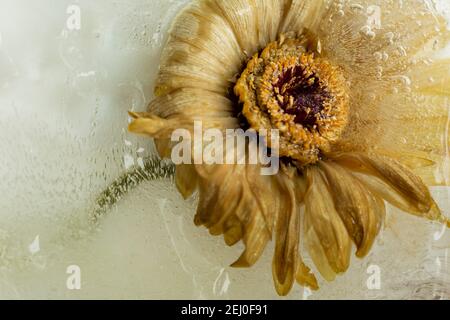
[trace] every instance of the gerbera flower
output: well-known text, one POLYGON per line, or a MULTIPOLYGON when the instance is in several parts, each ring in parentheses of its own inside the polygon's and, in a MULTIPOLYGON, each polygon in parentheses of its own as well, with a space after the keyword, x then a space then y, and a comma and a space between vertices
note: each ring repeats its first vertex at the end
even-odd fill
POLYGON ((130 126, 130 131, 154 137, 160 156, 169 156, 171 151, 170 136, 175 129, 192 127, 194 121, 201 120, 204 128, 230 129, 234 128, 279 129, 280 135, 279 152, 282 170, 275 176, 262 176, 256 165, 180 165, 176 171, 176 183, 183 196, 189 198, 197 189, 200 197, 195 223, 207 227, 213 235, 223 235, 227 244, 231 246, 242 240, 246 249, 233 267, 250 267, 256 262, 273 235, 276 243, 272 269, 276 290, 281 295, 289 294, 294 282, 318 289, 317 279, 302 260, 301 249, 305 246, 318 270, 325 279, 330 281, 348 269, 353 243, 358 257, 367 256, 382 226, 385 214, 385 201, 411 214, 448 224, 431 196, 427 185, 443 185, 449 183, 448 159, 449 135, 450 60, 431 59, 432 53, 446 45, 450 36, 446 23, 429 0, 398 1, 386 0, 335 1, 315 0, 198 0, 193 2, 176 18, 163 54, 155 91, 156 96, 147 113, 130 113, 134 120, 130 126))

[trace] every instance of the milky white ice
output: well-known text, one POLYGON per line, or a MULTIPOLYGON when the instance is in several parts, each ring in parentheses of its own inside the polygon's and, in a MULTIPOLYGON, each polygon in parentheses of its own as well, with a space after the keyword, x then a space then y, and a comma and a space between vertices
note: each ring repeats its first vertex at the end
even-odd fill
MULTIPOLYGON (((226 267, 238 257, 242 248, 226 248, 221 239, 210 237, 206 231, 193 226, 195 200, 183 201, 169 180, 142 183, 138 188, 128 194, 95 225, 90 218, 95 199, 100 192, 129 167, 142 165, 145 158, 153 154, 153 147, 148 141, 127 133, 128 110, 143 111, 150 100, 157 71, 159 55, 169 26, 174 16, 188 0, 84 0, 60 1, 0 0, 0 298, 223 298, 277 298, 272 286, 270 269, 271 249, 253 270, 236 270, 226 267)), ((370 256, 365 261, 355 261, 347 274, 331 284, 321 283, 321 291, 313 293, 298 287, 290 294, 291 299, 358 298, 448 297, 450 267, 447 252, 450 235, 438 226, 406 215, 389 215, 386 229, 370 256)), ((450 211, 448 189, 433 189, 442 207, 450 211)))

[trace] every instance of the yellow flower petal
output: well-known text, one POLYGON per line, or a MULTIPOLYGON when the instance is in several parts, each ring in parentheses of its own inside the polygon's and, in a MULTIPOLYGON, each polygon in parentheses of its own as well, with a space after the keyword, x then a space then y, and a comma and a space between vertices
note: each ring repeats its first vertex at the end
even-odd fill
POLYGON ((422 151, 413 151, 391 150, 383 150, 377 147, 377 152, 380 154, 385 155, 398 161, 406 166, 422 179, 425 184, 429 186, 450 186, 450 168, 448 165, 450 159, 447 155, 443 155, 422 151))
POLYGON ((445 61, 433 63, 430 59, 434 52, 448 44, 450 35, 445 18, 436 11, 433 4, 419 0, 404 1, 401 5, 396 1, 378 1, 363 0, 355 4, 345 1, 341 3, 333 3, 322 20, 317 36, 322 42, 322 55, 343 69, 351 86, 349 125, 339 147, 362 151, 379 148, 406 151, 423 151, 442 157, 448 150, 450 139, 442 136, 448 126, 448 98, 445 87, 448 82, 448 66, 445 61), (436 95, 441 95, 442 99, 437 99, 436 95))
POLYGON ((214 2, 220 10, 223 16, 232 28, 243 51, 249 56, 258 51, 259 42, 257 30, 257 26, 258 24, 255 12, 256 9, 253 1, 243 0, 215 0, 214 2))
POLYGON ((349 125, 344 133, 341 141, 333 145, 333 150, 342 152, 363 151, 371 151, 383 154, 396 159, 412 169, 430 185, 444 185, 449 183, 447 166, 450 147, 450 137, 447 133, 450 125, 449 116, 450 111, 449 98, 442 96, 431 96, 415 93, 386 95, 381 101, 373 101, 357 109, 353 108, 349 121, 349 125))
POLYGON ((417 90, 418 92, 428 96, 443 96, 448 99, 450 96, 450 59, 436 59, 436 60, 418 66, 410 71, 410 75, 414 84, 417 86, 417 90))
POLYGON ((176 119, 168 120, 151 114, 143 113, 130 113, 130 114, 134 119, 128 127, 128 130, 136 134, 147 135, 154 138, 161 139, 165 139, 170 138, 174 130, 181 128, 185 128, 192 127, 193 124, 191 120, 187 119, 176 119))
POLYGON ((300 252, 300 242, 301 228, 300 209, 306 190, 306 182, 304 177, 299 176, 297 170, 293 167, 283 167, 283 172, 278 175, 279 189, 279 199, 281 205, 277 212, 276 225, 276 237, 275 250, 272 265, 272 271, 275 287, 279 295, 284 296, 288 294, 292 288, 296 280, 300 285, 307 286, 314 290, 318 289, 318 284, 314 275, 303 261, 300 252))
POLYGON ((335 208, 345 225, 350 236, 355 243, 358 249, 356 254, 359 258, 366 256, 370 250, 381 227, 384 214, 379 214, 384 208, 382 201, 377 201, 369 191, 365 190, 365 186, 351 175, 349 171, 332 163, 320 162, 320 167, 326 175, 331 194, 334 200, 334 204, 335 208), (377 208, 381 202, 380 208, 377 208))
POLYGON ((335 281, 337 274, 330 265, 327 254, 326 250, 322 244, 321 240, 317 234, 314 228, 308 228, 305 233, 306 242, 309 254, 311 257, 316 267, 324 279, 330 282, 335 281))
POLYGON ((207 227, 212 235, 224 235, 225 242, 229 245, 233 245, 242 239, 246 249, 241 256, 232 266, 237 267, 250 267, 258 260, 271 237, 274 220, 274 213, 279 204, 279 193, 271 176, 261 176, 260 171, 260 166, 254 165, 197 165, 196 170, 199 175, 199 188, 200 198, 195 223, 207 227))
POLYGON ((326 8, 327 1, 321 0, 293 0, 289 1, 286 1, 285 8, 285 17, 282 24, 280 28, 280 33, 285 33, 293 31, 296 32, 300 32, 306 29, 316 31, 320 23, 323 23, 322 19, 324 15, 326 8))
POLYGON ((171 156, 171 144, 172 144, 170 139, 154 139, 155 146, 157 151, 159 155, 162 159, 169 159, 171 156))
POLYGON ((244 56, 236 40, 235 34, 228 23, 223 17, 220 11, 206 1, 195 1, 180 14, 172 28, 169 39, 161 58, 161 67, 155 90, 156 95, 166 94, 178 88, 200 88, 226 94, 235 74, 238 72, 244 56))
POLYGON ((319 168, 315 166, 311 166, 306 169, 308 184, 308 190, 305 199, 305 230, 310 254, 313 259, 315 264, 325 279, 329 280, 333 280, 336 274, 345 272, 348 268, 350 260, 351 246, 351 241, 345 226, 334 206, 333 199, 327 186, 326 178, 319 168))
POLYGON ((360 180, 364 182, 366 186, 376 194, 380 196, 395 206, 407 212, 436 221, 446 221, 432 198, 428 189, 421 179, 417 176, 409 169, 397 161, 381 155, 369 155, 361 153, 348 153, 333 156, 333 159, 340 164, 360 174, 356 174, 360 180))
POLYGON ((277 216, 276 225, 276 238, 275 251, 272 265, 274 284, 279 295, 284 296, 289 293, 296 279, 297 270, 299 261, 298 256, 300 233, 300 213, 294 189, 294 182, 288 177, 281 175, 279 178, 282 192, 280 193, 282 206, 277 216))
POLYGON ((283 1, 279 0, 213 0, 232 28, 243 51, 249 57, 251 57, 268 43, 275 40, 278 36, 278 31, 280 22, 283 15, 283 1))
POLYGON ((190 197, 194 193, 197 188, 198 182, 198 176, 193 165, 184 164, 176 166, 175 182, 178 189, 182 196, 186 199, 190 197))
MULTIPOLYGON (((370 81, 377 80, 377 69, 381 67, 386 77, 382 77, 383 82, 389 80, 389 76, 399 75, 413 65, 413 60, 418 58, 420 52, 421 57, 429 57, 429 53, 446 45, 449 39, 450 33, 447 29, 447 23, 445 18, 437 12, 429 2, 420 0, 399 1, 380 1, 362 0, 355 4, 350 1, 336 2, 330 4, 330 8, 321 20, 318 36, 322 43, 323 54, 334 58, 336 62, 349 71, 349 76, 370 81)), ((370 83, 358 83, 353 83, 360 88, 366 88, 370 83)))
MULTIPOLYGON (((284 8, 285 0, 254 0, 254 6, 257 22, 256 24, 259 44, 259 48, 263 48, 269 43, 276 40, 279 36, 279 30, 280 24, 284 14, 284 8)), ((248 52, 252 55, 254 53, 248 52)))
POLYGON ((170 139, 173 132, 178 129, 186 129, 193 133, 194 121, 202 121, 202 125, 203 129, 216 128, 224 130, 239 127, 239 122, 233 115, 233 106, 231 101, 222 95, 200 89, 190 88, 185 89, 179 89, 154 99, 149 106, 149 112, 143 113, 130 112, 130 116, 135 119, 129 126, 129 131, 139 134, 144 134, 159 139, 170 139))
POLYGON ((255 207, 249 208, 249 222, 245 223, 244 230, 243 241, 245 245, 245 250, 236 262, 231 265, 232 267, 241 268, 245 268, 253 266, 258 260, 262 254, 267 244, 270 239, 270 234, 268 233, 264 218, 260 212, 259 213, 256 205, 255 207))
POLYGON ((296 275, 296 280, 298 284, 308 287, 313 290, 318 290, 319 286, 316 278, 309 267, 300 259, 299 259, 298 263, 298 267, 296 275))
POLYGON ((170 119, 181 116, 197 120, 201 120, 211 118, 227 118, 232 117, 234 111, 234 107, 231 101, 223 95, 196 88, 185 88, 176 90, 168 94, 159 97, 153 100, 148 107, 149 112, 163 118, 170 119))
POLYGON ((233 215, 225 222, 224 227, 224 238, 225 242, 228 246, 232 246, 239 242, 242 239, 243 235, 243 231, 241 222, 239 220, 236 215, 233 215))

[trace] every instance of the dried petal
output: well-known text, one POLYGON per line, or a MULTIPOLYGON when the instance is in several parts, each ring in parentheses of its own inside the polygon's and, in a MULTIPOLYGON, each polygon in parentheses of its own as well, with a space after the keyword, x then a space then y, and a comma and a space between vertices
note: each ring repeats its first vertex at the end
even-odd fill
POLYGON ((149 107, 149 112, 144 113, 130 112, 130 116, 135 119, 129 126, 129 131, 139 134, 144 134, 157 139, 170 139, 174 131, 178 129, 186 129, 193 133, 194 121, 202 121, 202 129, 205 130, 211 128, 224 129, 237 128, 239 124, 238 120, 232 115, 233 109, 233 105, 229 99, 219 94, 198 89, 187 88, 189 89, 181 89, 159 97, 152 101, 149 107))
POLYGON ((271 176, 262 176, 259 165, 199 165, 195 167, 200 180, 199 187, 200 198, 195 223, 207 227, 212 235, 224 235, 225 242, 231 246, 242 240, 245 246, 245 250, 241 256, 232 266, 237 267, 250 267, 258 260, 271 237, 274 220, 274 211, 279 205, 278 192, 271 176))
POLYGON ((219 9, 211 5, 209 1, 193 1, 178 17, 171 30, 169 39, 161 58, 161 67, 155 90, 156 95, 163 95, 179 88, 200 88, 224 94, 226 93, 233 80, 234 75, 238 72, 244 56, 236 40, 235 34, 219 9))
POLYGON ((225 242, 228 246, 232 246, 239 242, 242 239, 243 235, 243 230, 241 222, 239 220, 236 215, 233 215, 225 222, 224 227, 224 238, 225 242))
POLYGON ((316 278, 309 267, 308 267, 300 258, 297 265, 298 265, 296 276, 296 279, 297 283, 303 286, 306 286, 313 290, 318 290, 319 286, 316 278))
POLYGON ((180 165, 176 167, 176 172, 175 179, 176 185, 178 189, 182 196, 186 199, 190 197, 194 193, 197 188, 198 182, 198 176, 193 165, 189 165, 183 164, 185 165, 180 165))
POLYGON ((410 170, 397 161, 381 155, 371 155, 360 153, 345 153, 347 154, 334 155, 333 159, 340 164, 360 174, 356 174, 359 179, 373 192, 404 211, 433 220, 443 220, 442 214, 435 204, 428 189, 424 184, 421 179, 410 170))
POLYGON ((291 0, 286 2, 285 17, 279 32, 285 33, 293 31, 295 32, 299 32, 307 29, 316 31, 319 23, 321 23, 326 7, 326 1, 322 0, 291 0))
POLYGON ((257 0, 213 0, 232 28, 242 49, 249 58, 265 45, 267 40, 277 36, 278 27, 282 13, 282 9, 279 0, 269 0, 265 1, 257 0), (244 30, 247 32, 242 32, 244 30))
POLYGON ((333 280, 335 275, 346 271, 349 267, 351 247, 351 241, 345 226, 334 206, 333 199, 327 186, 326 178, 319 168, 315 166, 311 166, 306 169, 308 184, 308 190, 305 199, 305 226, 307 241, 309 248, 309 252, 321 274, 328 280, 333 280))
MULTIPOLYGON (((326 175, 331 194, 334 200, 334 205, 336 210, 347 228, 348 233, 355 243, 358 249, 356 254, 359 258, 366 256, 370 250, 380 229, 382 221, 381 220, 382 216, 376 213, 380 210, 377 206, 380 202, 375 200, 373 195, 367 190, 365 190, 364 185, 355 178, 345 169, 333 163, 320 162, 320 167, 326 175)), ((382 208, 385 208, 383 203, 382 208)))
POLYGON ((171 140, 169 139, 154 139, 155 146, 157 151, 159 155, 162 159, 167 159, 171 157, 171 140))
POLYGON ((282 190, 281 197, 281 201, 282 205, 281 209, 278 213, 276 223, 276 242, 272 268, 274 281, 278 294, 283 296, 289 293, 296 279, 297 270, 299 261, 298 256, 300 233, 300 214, 294 189, 295 185, 291 179, 285 176, 280 176, 279 178, 282 190))

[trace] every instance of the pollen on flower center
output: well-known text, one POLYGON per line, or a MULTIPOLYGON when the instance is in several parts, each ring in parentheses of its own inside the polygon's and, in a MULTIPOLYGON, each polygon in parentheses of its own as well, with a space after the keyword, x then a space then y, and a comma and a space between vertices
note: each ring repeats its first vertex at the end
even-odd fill
POLYGON ((314 53, 309 52, 307 39, 282 38, 278 41, 271 43, 259 54, 255 55, 248 63, 246 68, 235 86, 235 91, 243 105, 243 113, 252 128, 256 130, 267 129, 278 129, 280 133, 280 141, 279 152, 280 156, 291 158, 303 165, 317 162, 322 151, 326 151, 330 148, 330 144, 338 140, 347 123, 348 106, 347 83, 340 70, 314 53))
POLYGON ((319 78, 313 73, 308 73, 307 69, 300 65, 297 65, 285 71, 279 78, 273 88, 277 96, 280 107, 288 114, 295 116, 294 120, 297 124, 301 124, 305 127, 313 127, 317 122, 324 107, 324 103, 332 97, 323 86, 321 86, 319 78))

